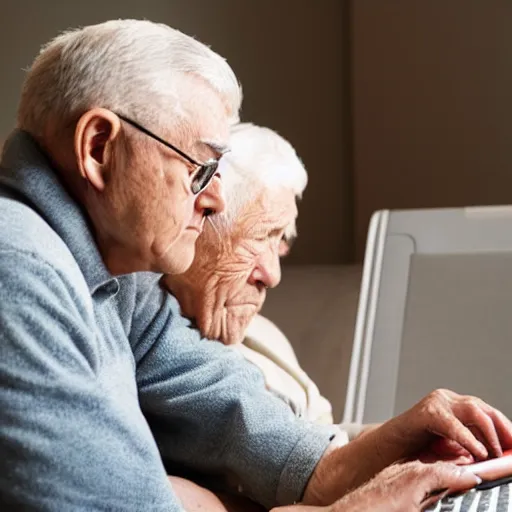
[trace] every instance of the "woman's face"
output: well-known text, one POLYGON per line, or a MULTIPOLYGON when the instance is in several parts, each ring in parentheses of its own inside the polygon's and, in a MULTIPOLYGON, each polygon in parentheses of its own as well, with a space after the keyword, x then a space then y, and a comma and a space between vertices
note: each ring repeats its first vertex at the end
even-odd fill
MULTIPOLYGON (((203 235, 198 238, 196 249, 196 257, 190 269, 184 274, 177 276, 166 276, 163 281, 180 302, 184 315, 194 319, 202 334, 211 339, 217 339, 226 344, 242 343, 246 328, 254 316, 260 311, 266 296, 266 289, 277 286, 281 278, 280 258, 286 254, 288 247, 286 235, 295 222, 297 211, 293 190, 277 189, 260 194, 241 214, 234 225, 229 227, 229 236, 222 235, 207 221, 203 235)), ((210 222, 216 223, 213 217, 210 222)))

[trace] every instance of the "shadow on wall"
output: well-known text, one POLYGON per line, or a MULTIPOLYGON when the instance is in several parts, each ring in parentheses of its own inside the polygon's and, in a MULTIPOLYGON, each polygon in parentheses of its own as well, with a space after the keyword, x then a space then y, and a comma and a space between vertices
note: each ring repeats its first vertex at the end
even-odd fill
POLYGON ((341 62, 341 2, 337 0, 323 0, 320 6, 309 0, 218 0, 212 3, 201 0, 149 0, 145 2, 126 0, 121 4, 102 0, 84 2, 26 0, 3 5, 0 21, 0 46, 9 49, 0 55, 0 65, 3 72, 0 105, 0 139, 5 137, 14 124, 17 103, 24 74, 23 69, 30 65, 41 44, 67 28, 96 23, 115 18, 144 18, 168 24, 198 38, 228 59, 242 82, 245 98, 241 118, 276 129, 294 145, 309 171, 309 185, 300 207, 299 229, 300 236, 288 260, 292 263, 341 264, 348 245, 343 243, 342 232, 346 206, 341 202, 343 183, 341 168, 342 143, 341 110, 342 73, 341 62))

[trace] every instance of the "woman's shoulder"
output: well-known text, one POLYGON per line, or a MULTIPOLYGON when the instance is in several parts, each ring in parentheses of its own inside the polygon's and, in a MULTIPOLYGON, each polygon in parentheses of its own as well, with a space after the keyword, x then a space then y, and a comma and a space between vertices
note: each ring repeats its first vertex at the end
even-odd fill
POLYGON ((257 314, 250 323, 246 331, 244 344, 259 352, 270 353, 277 357, 278 359, 287 361, 290 364, 294 364, 298 366, 298 362, 293 348, 290 342, 285 335, 272 321, 265 317, 257 314))

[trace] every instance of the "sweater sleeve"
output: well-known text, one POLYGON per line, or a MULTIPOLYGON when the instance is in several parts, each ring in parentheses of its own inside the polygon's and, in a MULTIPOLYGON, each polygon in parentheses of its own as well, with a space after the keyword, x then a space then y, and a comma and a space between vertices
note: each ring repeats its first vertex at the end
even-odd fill
POLYGON ((246 360, 236 351, 217 342, 206 340, 179 313, 179 307, 174 297, 162 291, 158 293, 148 292, 146 298, 139 296, 133 335, 141 406, 154 434, 164 461, 168 467, 183 465, 191 470, 213 475, 234 477, 245 494, 268 508, 295 502, 301 499, 310 476, 335 432, 337 427, 322 427, 297 419, 286 405, 267 391, 260 371, 246 360))
POLYGON ((165 474, 156 446, 140 435, 136 425, 128 419, 122 405, 111 400, 105 391, 109 384, 99 382, 97 370, 102 362, 93 322, 92 306, 88 308, 87 300, 77 296, 77 288, 51 266, 29 253, 1 250, 0 255, 0 498, 3 510, 48 511, 102 511, 109 510, 182 512, 182 506, 174 496, 165 474))

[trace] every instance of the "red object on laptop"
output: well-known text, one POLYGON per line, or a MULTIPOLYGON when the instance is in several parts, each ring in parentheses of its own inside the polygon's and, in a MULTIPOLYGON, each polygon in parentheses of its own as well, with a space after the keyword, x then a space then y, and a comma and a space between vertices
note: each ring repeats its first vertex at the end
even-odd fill
POLYGON ((506 450, 502 457, 491 459, 484 461, 464 466, 464 468, 479 476, 482 480, 487 481, 497 480, 505 477, 512 476, 512 450, 506 450))

